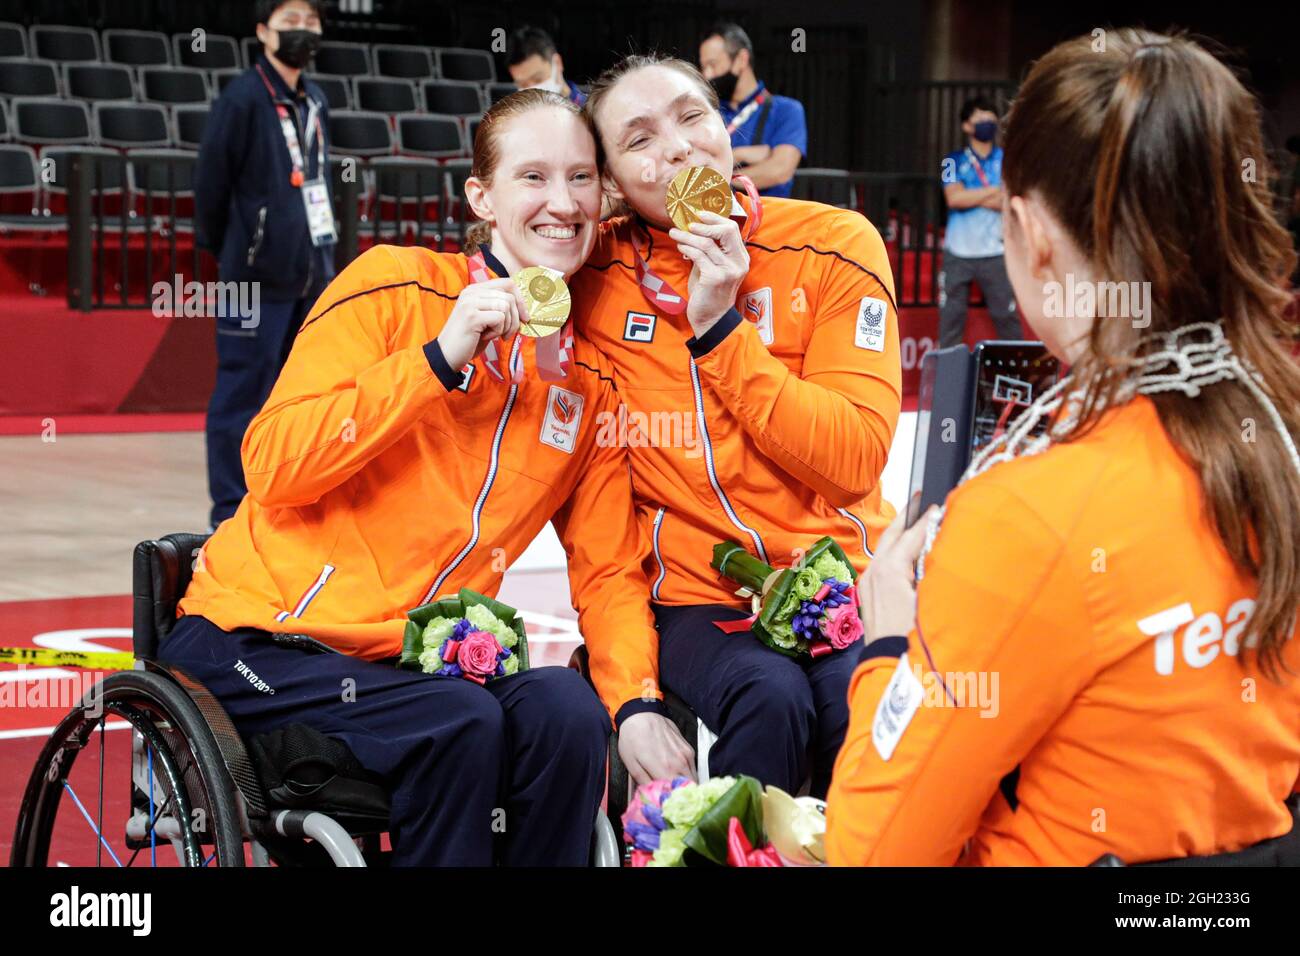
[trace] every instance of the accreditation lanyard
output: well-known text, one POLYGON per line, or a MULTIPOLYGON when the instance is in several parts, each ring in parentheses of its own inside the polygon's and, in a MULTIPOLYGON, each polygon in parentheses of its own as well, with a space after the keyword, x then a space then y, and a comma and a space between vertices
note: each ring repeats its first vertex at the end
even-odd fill
POLYGON ((984 187, 989 187, 990 183, 986 175, 978 158, 971 148, 967 147, 965 151, 973 166, 979 179, 984 187))
MULTIPOLYGON (((535 350, 539 378, 548 381, 560 381, 565 379, 570 371, 574 348, 571 316, 561 330, 555 333, 537 338, 535 350)), ((484 351, 485 366, 489 374, 498 382, 520 382, 523 377, 522 349, 512 366, 507 372, 507 362, 500 338, 489 341, 484 351)), ((466 257, 471 284, 488 281, 493 278, 481 250, 476 250, 473 254, 466 257)))
POLYGON ((729 137, 747 121, 766 101, 768 97, 768 91, 764 89, 727 124, 726 132, 729 137))
MULTIPOLYGON (((642 225, 638 222, 633 224, 631 232, 636 277, 643 296, 654 306, 671 315, 681 314, 686 308, 686 300, 675 292, 668 284, 651 269, 646 257, 648 238, 642 225)), ((733 206, 730 218, 742 225, 742 241, 746 241, 757 232, 762 220, 762 203, 756 187, 747 176, 739 175, 733 177, 732 184, 743 189, 750 200, 752 212, 747 215, 742 205, 733 197, 733 206)))
MULTIPOLYGON (((290 179, 291 185, 301 188, 307 177, 298 131, 298 120, 295 107, 278 98, 272 85, 259 64, 255 66, 276 109, 293 167, 290 179)), ((318 159, 317 174, 322 176, 325 168, 325 148, 318 107, 315 99, 309 98, 309 110, 307 122, 307 146, 310 150, 313 130, 315 134, 318 159)))

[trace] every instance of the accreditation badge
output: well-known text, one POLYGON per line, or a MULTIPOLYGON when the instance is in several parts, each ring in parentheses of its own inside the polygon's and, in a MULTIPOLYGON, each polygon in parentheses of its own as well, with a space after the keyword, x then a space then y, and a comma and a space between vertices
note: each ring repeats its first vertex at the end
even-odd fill
POLYGON ((337 238, 328 185, 321 176, 302 183, 301 192, 306 211, 307 222, 313 244, 316 247, 337 243, 337 238))

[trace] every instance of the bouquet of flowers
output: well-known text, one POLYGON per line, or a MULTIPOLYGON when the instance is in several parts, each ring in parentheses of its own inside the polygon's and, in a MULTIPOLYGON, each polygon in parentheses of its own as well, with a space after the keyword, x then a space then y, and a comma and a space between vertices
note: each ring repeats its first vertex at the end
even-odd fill
POLYGON ((399 667, 445 676, 460 677, 482 684, 493 678, 515 674, 528 668, 527 642, 523 623, 516 609, 469 589, 461 589, 456 597, 449 597, 408 611, 399 667))
POLYGON ((755 777, 719 777, 697 784, 684 777, 652 781, 639 787, 622 819, 625 841, 632 846, 631 861, 634 867, 663 867, 709 865, 741 867, 767 867, 791 865, 816 865, 825 861, 822 839, 825 829, 824 805, 810 798, 795 799, 771 786, 764 792, 755 777))
POLYGON ((815 657, 848 648, 863 635, 856 584, 857 574, 841 547, 829 536, 819 539, 795 566, 778 571, 748 553, 741 545, 730 541, 715 545, 711 566, 724 576, 743 586, 739 594, 753 599, 754 616, 740 621, 715 622, 719 629, 731 633, 748 629, 767 646, 792 658, 805 654, 815 657))

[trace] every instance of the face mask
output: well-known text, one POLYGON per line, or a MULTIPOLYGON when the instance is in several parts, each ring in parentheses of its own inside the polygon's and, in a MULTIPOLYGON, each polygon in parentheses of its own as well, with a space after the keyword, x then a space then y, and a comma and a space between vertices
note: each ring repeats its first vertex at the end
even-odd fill
POLYGON ((976 140, 980 142, 991 142, 995 139, 998 125, 997 121, 989 120, 986 120, 975 123, 974 128, 973 135, 976 140))
POLYGON ((306 67, 320 46, 321 34, 305 29, 278 30, 279 46, 273 55, 285 65, 294 69, 302 69, 306 67))
POLYGON ((729 71, 709 80, 710 84, 722 102, 731 102, 739 77, 729 71))
POLYGON ((560 81, 558 65, 552 60, 552 70, 550 79, 544 83, 538 84, 536 88, 562 95, 568 95, 568 90, 567 85, 560 81))

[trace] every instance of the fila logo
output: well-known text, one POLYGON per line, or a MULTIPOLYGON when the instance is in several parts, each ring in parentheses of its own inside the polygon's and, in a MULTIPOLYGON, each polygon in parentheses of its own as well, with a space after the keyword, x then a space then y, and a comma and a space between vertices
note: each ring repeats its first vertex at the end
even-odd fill
POLYGON ((1223 618, 1211 610, 1197 616, 1190 603, 1186 602, 1151 615, 1136 623, 1140 631, 1154 638, 1154 666, 1157 673, 1166 676, 1173 674, 1176 666, 1176 644, 1181 643, 1182 657, 1187 665, 1194 668, 1203 668, 1216 659, 1222 650, 1224 656, 1236 656, 1242 646, 1253 647, 1258 643, 1258 635, 1251 634, 1242 639, 1242 635, 1248 625, 1256 607, 1255 600, 1244 598, 1232 604, 1223 618), (1181 628, 1181 641, 1174 639, 1181 628))
POLYGON ((624 336, 625 341, 650 343, 653 339, 657 320, 657 315, 629 311, 626 316, 624 336))
POLYGON ((574 452, 581 421, 584 400, 582 396, 564 389, 555 384, 549 388, 546 414, 542 424, 539 439, 542 443, 569 454, 574 452))
POLYGON ((468 363, 461 369, 462 375, 462 382, 457 386, 457 390, 468 393, 476 368, 473 363, 468 363))
POLYGON ((770 287, 765 287, 754 292, 746 293, 742 298, 741 314, 743 318, 755 324, 759 333, 761 342, 766 345, 771 345, 774 339, 772 301, 772 291, 770 287))
POLYGON ((885 334, 888 309, 887 303, 882 299, 866 296, 861 299, 855 330, 855 347, 880 352, 884 351, 886 338, 885 334))

